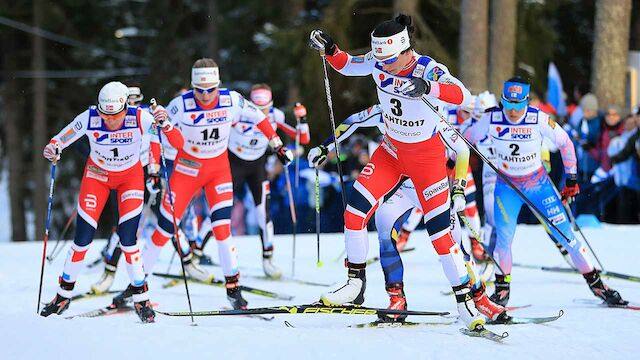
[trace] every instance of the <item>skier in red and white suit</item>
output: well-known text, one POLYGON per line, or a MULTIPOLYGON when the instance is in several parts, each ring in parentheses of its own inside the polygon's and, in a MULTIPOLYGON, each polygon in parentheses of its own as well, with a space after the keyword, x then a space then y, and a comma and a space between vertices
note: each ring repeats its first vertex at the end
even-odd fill
MULTIPOLYGON (((233 187, 227 148, 232 126, 241 119, 252 122, 267 138, 270 145, 281 161, 286 165, 293 159, 292 152, 286 149, 265 115, 237 92, 220 87, 219 68, 213 59, 204 58, 196 61, 193 66, 191 80, 193 89, 173 99, 168 106, 169 115, 172 123, 181 129, 185 140, 185 146, 179 149, 174 164, 174 169, 169 183, 172 193, 176 220, 178 224, 190 201, 200 190, 204 189, 208 204, 213 233, 217 241, 220 260, 226 282, 228 299, 234 308, 245 308, 247 303, 242 297, 239 286, 239 274, 235 248, 231 243, 230 219, 233 202, 233 187)), ((150 274, 164 244, 175 234, 169 198, 167 191, 164 196, 157 227, 143 252, 145 269, 150 274)), ((189 261, 184 266, 191 276, 201 278, 205 275, 194 272, 189 261)))
MULTIPOLYGON (((375 83, 386 129, 386 133, 380 146, 374 153, 354 184, 354 190, 349 198, 345 215, 345 239, 349 280, 345 285, 334 291, 321 295, 321 301, 328 305, 351 303, 363 304, 366 285, 365 271, 368 248, 368 236, 366 225, 382 198, 408 177, 413 181, 423 212, 427 230, 433 245, 440 258, 445 273, 456 295, 460 317, 470 329, 482 328, 485 321, 476 308, 470 292, 469 278, 460 246, 453 239, 450 232, 450 211, 451 201, 446 169, 446 153, 444 144, 437 134, 440 116, 424 103, 421 97, 426 95, 431 103, 439 109, 450 104, 457 105, 466 104, 470 99, 470 93, 459 80, 452 76, 445 66, 428 57, 417 53, 412 49, 409 34, 413 29, 410 16, 400 15, 394 20, 385 21, 376 27, 371 35, 372 51, 362 56, 352 56, 340 50, 329 36, 318 29, 311 32, 309 45, 323 54, 334 69, 347 76, 364 76, 371 75, 375 83)), ((462 211, 464 207, 464 182, 456 182, 452 193, 454 211, 462 211)))
POLYGON ((98 98, 98 106, 93 106, 79 115, 59 133, 53 137, 44 150, 44 156, 51 161, 58 161, 61 151, 85 135, 88 137, 91 151, 85 169, 80 188, 75 239, 65 263, 62 275, 59 280, 60 286, 55 299, 42 310, 41 315, 46 316, 55 313, 59 314, 68 308, 73 289, 78 275, 82 269, 85 256, 93 239, 101 213, 111 190, 117 190, 119 217, 117 232, 120 240, 120 246, 126 258, 126 266, 131 282, 127 290, 133 297, 136 311, 143 322, 153 322, 154 314, 150 304, 136 234, 143 206, 144 194, 144 176, 140 159, 142 140, 146 132, 153 132, 151 139, 150 164, 158 163, 159 148, 157 131, 152 125, 154 118, 174 147, 182 147, 184 140, 179 130, 174 128, 166 119, 168 115, 160 109, 153 115, 139 107, 127 107, 128 87, 119 82, 110 82, 101 89, 98 98))

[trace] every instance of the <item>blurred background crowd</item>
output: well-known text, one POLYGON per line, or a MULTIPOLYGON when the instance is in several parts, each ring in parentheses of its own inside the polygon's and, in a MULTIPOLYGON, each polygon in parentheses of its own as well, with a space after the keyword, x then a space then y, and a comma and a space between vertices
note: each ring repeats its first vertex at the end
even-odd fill
MULTIPOLYGON (((174 0, 19 0, 0 3, 0 163, 0 205, 6 210, 0 214, 0 241, 41 239, 45 222, 49 173, 48 163, 40 154, 51 136, 94 102, 100 87, 112 79, 141 87, 147 100, 155 96, 164 105, 189 82, 190 67, 197 58, 212 57, 219 63, 223 85, 247 95, 253 83, 269 83, 273 89, 275 106, 285 111, 292 123, 292 106, 299 101, 307 107, 312 141, 304 150, 323 141, 331 133, 320 58, 307 45, 309 31, 318 28, 328 31, 342 49, 354 54, 365 54, 370 46, 370 33, 374 25, 401 12, 411 15, 417 27, 415 50, 441 62, 475 94, 487 90, 497 94, 504 80, 518 74, 530 80, 540 108, 556 116, 573 138, 579 160, 580 195, 574 209, 580 214, 593 214, 601 221, 620 223, 639 223, 638 210, 638 74, 640 70, 640 0, 346 0, 286 0, 282 1, 174 0)), ((68 154, 59 166, 52 223, 52 237, 57 237, 74 210, 85 156, 68 154)), ((376 91, 369 78, 346 78, 329 71, 336 122, 373 104, 376 91)), ((336 179, 337 162, 334 156, 320 172, 322 212, 322 231, 342 231, 342 207, 339 183, 336 179)), ((341 154, 347 192, 373 150, 378 135, 375 129, 359 133, 342 146, 341 154)), ((296 205, 299 214, 298 233, 315 230, 315 174, 301 153, 299 186, 295 189, 296 205)), ((272 212, 277 233, 292 231, 281 166, 272 161, 269 168, 272 185, 272 212)), ((241 193, 237 195, 233 229, 237 234, 257 232, 251 205, 241 193)), ((105 211, 97 236, 106 236, 111 230, 113 211, 105 211)), ((556 182, 562 177, 559 155, 551 153, 552 175, 556 182)), ((478 174, 479 160, 472 157, 473 172, 478 174)), ((535 221, 524 210, 520 221, 535 221)))

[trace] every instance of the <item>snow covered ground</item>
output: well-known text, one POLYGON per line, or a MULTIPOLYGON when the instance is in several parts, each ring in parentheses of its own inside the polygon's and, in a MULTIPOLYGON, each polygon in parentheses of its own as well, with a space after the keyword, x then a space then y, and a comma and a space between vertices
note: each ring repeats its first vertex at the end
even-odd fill
MULTIPOLYGON (((43 318, 35 315, 42 243, 2 244, 0 249, 0 359, 178 359, 191 358, 214 359, 330 359, 339 357, 349 359, 400 359, 475 358, 479 359, 536 358, 622 359, 637 358, 640 347, 637 339, 640 332, 640 311, 601 308, 596 306, 575 303, 574 299, 593 299, 582 277, 574 274, 560 274, 514 267, 510 305, 534 304, 512 314, 520 316, 549 316, 563 308, 565 315, 557 321, 546 325, 492 326, 496 332, 509 331, 509 337, 501 344, 465 336, 459 333, 460 324, 399 329, 353 329, 346 326, 375 320, 371 317, 343 315, 281 315, 269 322, 251 318, 233 317, 196 317, 197 326, 190 326, 190 318, 171 318, 158 315, 156 324, 141 325, 134 314, 123 314, 100 318, 67 320, 57 316, 43 318), (295 328, 285 327, 284 320, 289 321, 295 328)), ((435 254, 424 233, 416 232, 408 243, 418 249, 403 255, 405 267, 405 287, 410 308, 416 310, 456 311, 453 297, 439 293, 449 288, 435 254)), ((585 230, 596 252, 608 270, 639 275, 640 226, 605 226, 601 228, 585 230)), ((346 273, 341 264, 333 261, 343 249, 342 235, 322 235, 323 267, 317 268, 315 236, 298 236, 296 266, 296 276, 302 279, 323 282, 344 282, 346 273)), ((540 226, 519 226, 514 245, 514 262, 555 266, 566 266, 540 226)), ((243 284, 296 296, 291 304, 312 303, 326 288, 245 278, 243 284)), ((150 283, 152 300, 164 311, 184 311, 188 309, 183 286, 162 289, 163 280, 152 276, 150 283)), ((228 306, 224 289, 191 283, 190 288, 194 310, 216 309, 228 306)), ((261 275, 259 238, 255 237, 237 237, 242 274, 261 275)), ((387 307, 381 269, 377 264, 368 268, 367 306, 387 307)), ((49 301, 53 296, 64 259, 64 253, 52 264, 46 264, 43 299, 49 301)), ((289 276, 291 270, 291 236, 280 236, 276 244, 276 261, 289 276)), ((631 300, 640 303, 640 283, 609 279, 609 284, 631 300)), ((65 315, 73 315, 107 305, 111 300, 105 297, 74 302, 65 315)), ((100 276, 100 268, 80 275, 76 291, 85 291, 100 276)), ((250 307, 282 304, 287 302, 246 294, 250 307)), ((172 253, 167 246, 155 270, 166 271, 172 253)), ((118 271, 114 289, 124 288, 127 282, 126 271, 118 271)), ((104 242, 96 242, 87 257, 88 261, 96 258, 104 242)), ((378 252, 376 235, 371 233, 370 257, 378 252)), ((443 318, 409 318, 414 321, 451 321, 443 318)), ((215 275, 222 276, 220 269, 211 267, 215 275)), ((177 273, 180 265, 173 263, 172 272, 177 273)), ((215 245, 208 249, 216 259, 215 245)))

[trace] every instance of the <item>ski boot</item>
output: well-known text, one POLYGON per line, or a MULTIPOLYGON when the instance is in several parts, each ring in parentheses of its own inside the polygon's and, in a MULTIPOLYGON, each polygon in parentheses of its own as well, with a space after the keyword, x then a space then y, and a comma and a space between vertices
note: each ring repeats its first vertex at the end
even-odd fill
POLYGON ((365 273, 366 267, 366 263, 359 263, 359 264, 347 262, 348 272, 348 279, 346 284, 334 291, 323 294, 319 300, 326 306, 338 306, 347 304, 360 305, 364 304, 364 295, 366 288, 366 277, 365 273))
POLYGON ((467 327, 471 331, 483 329, 486 321, 476 308, 472 297, 468 282, 467 282, 460 285, 452 287, 455 295, 459 314, 459 317, 467 327))
POLYGON ((401 252, 406 246, 408 242, 411 232, 402 228, 400 232, 396 241, 396 247, 398 252, 401 252))
POLYGON ((606 304, 611 305, 627 305, 629 301, 623 300, 619 292, 610 288, 605 284, 603 282, 599 274, 595 268, 594 270, 590 272, 583 275, 593 294, 597 297, 602 299, 606 304))
POLYGON ((490 260, 489 256, 486 252, 483 246, 478 239, 471 237, 470 236, 470 240, 472 251, 472 252, 474 259, 478 262, 486 262, 490 260))
POLYGON ((91 292, 95 294, 101 294, 106 292, 109 290, 113 283, 115 276, 116 267, 109 264, 105 264, 105 269, 102 276, 98 282, 91 286, 91 292))
POLYGON ((509 300, 510 293, 510 289, 511 275, 503 275, 495 274, 495 291, 493 295, 491 295, 490 300, 495 303, 502 306, 506 306, 509 300))
POLYGON ((41 316, 46 317, 52 314, 61 314, 68 309, 71 299, 71 293, 74 287, 75 283, 67 282, 60 277, 60 290, 52 301, 44 306, 40 313, 41 316), (59 295, 61 291, 63 294, 68 296, 59 295))
POLYGON ((151 302, 148 300, 143 300, 145 301, 136 302, 134 305, 135 312, 143 323, 155 323, 155 313, 152 308, 151 302))
POLYGON ((210 256, 204 254, 202 247, 198 247, 195 241, 190 241, 192 251, 194 259, 196 259, 199 265, 211 266, 215 265, 214 264, 210 256))
POLYGON ((188 253, 183 259, 184 268, 186 272, 191 278, 204 282, 211 282, 214 277, 201 267, 193 262, 193 257, 192 253, 188 253))
POLYGON ((112 300, 112 304, 117 308, 125 308, 129 306, 133 302, 132 297, 134 289, 132 285, 130 283, 127 288, 122 292, 114 297, 112 300))
POLYGON ((481 286, 474 289, 472 287, 473 300, 475 304, 477 310, 489 319, 496 322, 503 323, 507 322, 510 318, 506 311, 506 308, 500 305, 496 304, 490 300, 486 293, 486 288, 484 282, 481 282, 481 286))
MULTIPOLYGON (((385 288, 389 296, 390 304, 386 309, 397 310, 407 310, 407 304, 405 295, 403 289, 403 282, 392 282, 385 284, 385 288)), ((378 317, 380 321, 387 322, 402 322, 406 319, 407 315, 387 315, 379 314, 378 317)))
POLYGON ((233 309, 238 310, 247 308, 248 303, 242 296, 240 287, 239 282, 239 273, 233 276, 225 276, 226 284, 227 298, 231 305, 233 309))
POLYGON ((268 278, 276 280, 280 278, 282 274, 281 270, 276 266, 272 263, 273 252, 273 248, 269 248, 271 249, 263 250, 263 270, 265 274, 268 278))

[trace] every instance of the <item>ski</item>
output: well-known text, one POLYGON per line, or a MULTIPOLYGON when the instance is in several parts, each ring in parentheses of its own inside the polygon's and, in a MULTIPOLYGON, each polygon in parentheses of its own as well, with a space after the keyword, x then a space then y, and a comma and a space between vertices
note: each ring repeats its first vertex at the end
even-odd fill
POLYGON ((399 328, 407 328, 429 326, 444 326, 451 325, 455 323, 455 321, 441 322, 419 322, 399 321, 393 322, 377 320, 373 322, 358 324, 347 326, 350 328, 399 328))
POLYGON ((75 315, 65 317, 65 319, 70 319, 82 317, 85 318, 92 318, 104 316, 108 316, 117 314, 126 313, 130 312, 134 310, 133 306, 127 305, 123 307, 117 307, 114 303, 109 305, 98 309, 75 315))
POLYGON ((109 290, 101 293, 96 293, 92 291, 91 291, 84 293, 79 294, 72 296, 71 301, 77 301, 83 299, 88 299, 92 298, 105 296, 120 293, 124 290, 109 290))
POLYGON ((297 305, 290 305, 232 310, 216 310, 191 312, 172 312, 156 311, 159 313, 168 316, 241 316, 259 314, 324 314, 347 315, 386 315, 445 316, 451 314, 447 312, 416 311, 402 310, 396 310, 380 308, 374 308, 358 306, 325 306, 318 303, 313 304, 297 305))
POLYGON ((501 333, 503 334, 498 334, 491 331, 481 326, 480 329, 470 330, 465 328, 461 328, 460 331, 461 333, 471 337, 480 337, 497 342, 501 342, 503 339, 507 338, 509 334, 506 332, 501 333))
MULTIPOLYGON (((243 285, 239 285, 241 291, 251 293, 257 295, 278 299, 283 300, 291 300, 295 297, 288 295, 280 294, 243 285)), ((178 281, 182 280, 182 275, 178 275, 163 273, 158 273, 154 272, 153 275, 160 277, 174 280, 167 283, 163 285, 163 289, 177 285, 178 281)), ((211 285, 219 287, 226 288, 224 281, 216 279, 212 277, 210 280, 206 281, 199 280, 188 277, 187 278, 188 281, 205 285, 211 285)))
MULTIPOLYGON (((244 316, 248 318, 253 318, 265 321, 271 321, 275 319, 275 316, 269 316, 258 314, 250 314, 244 316)), ((224 310, 231 310, 233 309, 226 307, 221 308, 224 310)))
POLYGON ((506 307, 507 311, 513 311, 525 308, 531 307, 533 305, 531 304, 525 304, 527 305, 516 306, 506 307))
POLYGON ((330 287, 336 284, 334 283, 330 284, 310 281, 294 278, 284 277, 284 276, 277 279, 271 278, 264 275, 255 275, 243 274, 242 277, 266 281, 293 283, 303 285, 315 286, 322 287, 330 287))
MULTIPOLYGON (((571 268, 559 267, 546 266, 542 266, 527 264, 513 263, 513 267, 519 267, 531 269, 538 269, 543 271, 563 273, 571 273, 580 274, 577 270, 571 268)), ((599 274, 604 277, 617 279, 630 281, 635 282, 640 282, 640 276, 637 276, 603 270, 599 270, 599 274)))
POLYGON ((511 317, 510 315, 506 321, 493 321, 491 320, 487 321, 487 324, 506 325, 529 324, 539 324, 551 322, 557 320, 564 315, 564 311, 560 309, 559 314, 555 316, 543 317, 511 317))
MULTIPOLYGON (((380 256, 376 256, 366 261, 366 265, 371 265, 379 261, 380 261, 380 256)), ((414 247, 410 247, 412 248, 405 248, 400 251, 400 253, 410 252, 415 250, 416 248, 414 247)))
POLYGON ((631 303, 624 305, 609 304, 605 303, 598 299, 574 299, 573 302, 579 304, 593 305, 595 306, 611 308, 615 308, 633 310, 640 310, 640 305, 631 303))

